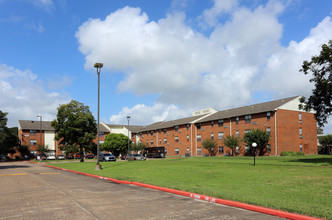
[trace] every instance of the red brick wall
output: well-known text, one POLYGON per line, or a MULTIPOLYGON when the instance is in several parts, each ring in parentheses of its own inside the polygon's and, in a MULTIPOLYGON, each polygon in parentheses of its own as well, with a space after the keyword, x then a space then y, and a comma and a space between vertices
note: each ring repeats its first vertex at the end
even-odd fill
POLYGON ((317 154, 317 126, 316 121, 313 114, 304 112, 293 111, 285 110, 277 110, 277 122, 278 152, 279 155, 283 151, 291 151, 300 152, 300 144, 302 144, 302 151, 306 154, 317 154), (299 129, 302 128, 302 138, 300 138, 299 129), (299 120, 299 112, 302 116, 302 120, 299 120))

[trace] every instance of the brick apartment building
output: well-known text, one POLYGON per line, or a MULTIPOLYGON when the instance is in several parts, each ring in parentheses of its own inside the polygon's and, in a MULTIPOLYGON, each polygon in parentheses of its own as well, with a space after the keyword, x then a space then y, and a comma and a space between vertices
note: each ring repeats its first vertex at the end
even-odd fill
MULTIPOLYGON (((211 138, 216 139, 218 144, 216 155, 228 155, 231 151, 224 145, 223 140, 226 136, 231 135, 242 137, 253 128, 258 129, 262 129, 270 133, 271 137, 270 141, 268 145, 266 155, 279 155, 283 151, 289 151, 302 152, 305 154, 317 154, 317 127, 314 114, 298 110, 299 96, 288 98, 237 108, 220 111, 216 111, 212 108, 194 112, 193 116, 176 120, 158 122, 144 126, 135 126, 119 125, 100 123, 100 142, 103 143, 105 136, 110 133, 121 133, 130 136, 133 143, 137 143, 141 142, 146 143, 151 147, 164 146, 168 156, 183 156, 187 153, 193 156, 200 156, 207 155, 208 151, 202 147, 202 141, 211 138)), ((42 137, 40 140, 40 121, 35 121, 19 120, 19 135, 22 145, 28 145, 31 152, 35 155, 37 143, 48 144, 50 150, 50 154, 59 155, 64 154, 59 149, 59 144, 54 139, 55 133, 54 129, 50 125, 51 122, 43 121, 41 130, 42 137)), ((243 143, 237 147, 236 152, 239 155, 246 155, 250 148, 243 143)))
MULTIPOLYGON (((207 109, 193 113, 192 117, 185 118, 177 120, 160 122, 142 127, 134 136, 138 136, 139 141, 146 143, 150 146, 165 146, 168 156, 182 156, 188 153, 193 156, 207 155, 208 151, 202 147, 202 140, 212 138, 218 141, 218 147, 216 155, 228 155, 231 151, 224 145, 223 140, 226 136, 231 135, 238 137, 242 137, 253 128, 267 131, 271 136, 267 149, 266 155, 279 155, 283 151, 289 151, 302 152, 305 154, 317 154, 317 126, 314 114, 298 110, 299 101, 299 97, 297 96, 264 103, 221 111, 216 111, 212 109, 207 109)), ((245 146, 244 143, 237 147, 236 152, 239 155, 244 155, 250 150, 250 146, 245 146)))

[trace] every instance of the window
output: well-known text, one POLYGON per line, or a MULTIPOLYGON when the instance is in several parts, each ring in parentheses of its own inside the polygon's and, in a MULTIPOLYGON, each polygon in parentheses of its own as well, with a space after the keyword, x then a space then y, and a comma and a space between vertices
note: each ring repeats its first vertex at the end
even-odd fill
POLYGON ((153 139, 150 140, 151 145, 155 144, 154 143, 153 139))
POLYGON ((187 130, 189 130, 190 124, 187 124, 186 128, 187 126, 187 130))
POLYGON ((211 139, 214 139, 214 135, 215 134, 211 133, 211 139))
POLYGON ((201 147, 198 147, 197 150, 197 154, 201 154, 201 147))
POLYGON ((301 153, 303 149, 302 148, 302 144, 300 144, 300 151, 301 153))
POLYGON ((175 138, 175 142, 179 142, 179 137, 177 135, 175 138))
POLYGON ((245 132, 246 133, 250 133, 252 131, 250 129, 246 129, 245 132))
POLYGON ((302 137, 302 128, 299 128, 299 133, 301 139, 302 137))
POLYGON ((268 144, 267 147, 267 152, 270 153, 271 153, 271 144, 268 144))
POLYGON ((153 131, 149 132, 151 133, 152 136, 154 132, 153 131))
POLYGON ((236 153, 239 153, 239 146, 237 146, 236 149, 236 153))
POLYGON ((175 153, 176 155, 179 154, 179 149, 177 148, 175 148, 175 153))
POLYGON ((266 116, 268 121, 269 119, 270 121, 271 115, 271 113, 269 112, 267 112, 266 116))
POLYGON ((239 117, 236 117, 236 124, 239 124, 239 117))
POLYGON ((245 149, 245 153, 249 153, 250 151, 250 146, 247 146, 246 144, 245 149))
POLYGON ((175 126, 175 131, 178 132, 179 126, 175 126))
POLYGON ((30 140, 30 145, 36 145, 37 141, 36 143, 36 140, 30 140))
POLYGON ((189 153, 189 147, 187 147, 187 153, 189 153))
POLYGON ((104 137, 104 132, 99 132, 99 136, 102 137, 104 137))
POLYGON ((303 114, 299 113, 299 121, 302 121, 302 115, 303 114))
POLYGON ((214 123, 215 122, 211 121, 211 127, 213 127, 214 123))
POLYGON ((165 135, 167 131, 167 129, 164 129, 163 132, 165 135))
POLYGON ((236 138, 239 138, 239 130, 237 130, 236 133, 236 138))
POLYGON ((161 145, 161 138, 159 138, 159 142, 161 145))
POLYGON ((36 130, 30 130, 30 135, 36 135, 36 130))
POLYGON ((269 135, 271 135, 271 128, 269 127, 267 127, 267 130, 266 130, 269 135))
POLYGON ((224 133, 223 132, 219 132, 218 135, 218 139, 221 139, 219 140, 223 139, 224 135, 224 133))
POLYGON ((197 141, 201 141, 201 135, 197 135, 197 141))
POLYGON ((187 135, 187 141, 189 141, 189 135, 187 135))
POLYGON ((218 120, 218 126, 221 127, 223 126, 224 121, 222 120, 218 120))
POLYGON ((218 149, 218 153, 221 154, 225 153, 224 152, 224 147, 219 147, 218 149))
POLYGON ((103 141, 99 141, 100 144, 103 144, 105 142, 103 141))
POLYGON ((200 124, 196 124, 197 129, 201 129, 201 124, 199 123, 200 124))
POLYGON ((246 115, 245 118, 245 123, 251 123, 251 115, 246 115))
POLYGON ((164 143, 167 143, 167 138, 164 138, 164 143))

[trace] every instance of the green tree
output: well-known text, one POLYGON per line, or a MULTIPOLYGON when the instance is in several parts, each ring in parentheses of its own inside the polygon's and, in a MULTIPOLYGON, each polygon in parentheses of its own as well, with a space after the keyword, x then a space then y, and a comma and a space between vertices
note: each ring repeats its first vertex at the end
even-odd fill
POLYGON ((331 154, 332 154, 332 134, 330 134, 323 136, 319 136, 318 139, 321 146, 321 148, 319 150, 320 153, 331 154))
POLYGON ((266 147, 269 142, 270 138, 271 138, 270 134, 266 131, 259 129, 252 129, 250 132, 246 133, 245 134, 243 140, 247 145, 251 147, 253 142, 257 144, 256 151, 256 155, 264 155, 266 152, 266 147))
POLYGON ((59 148, 63 151, 65 151, 65 154, 68 155, 74 155, 79 152, 79 148, 75 145, 65 145, 67 146, 60 145, 60 147, 59 148))
POLYGON ((211 138, 209 139, 204 139, 202 143, 203 148, 207 149, 209 153, 209 156, 215 156, 216 152, 217 144, 217 140, 215 140, 211 138))
POLYGON ((60 145, 70 145, 77 146, 81 155, 81 162, 84 162, 83 151, 84 147, 92 145, 97 133, 97 127, 96 122, 88 106, 85 106, 77 101, 73 100, 70 103, 61 105, 58 107, 57 118, 56 120, 52 121, 51 125, 55 130, 56 134, 55 139, 60 141, 60 145))
POLYGON ((19 146, 18 131, 17 127, 12 128, 8 128, 7 125, 7 114, 9 113, 2 112, 0 109, 0 154, 7 154, 10 152, 15 152, 14 149, 15 147, 19 146))
POLYGON ((140 142, 141 143, 136 144, 136 143, 132 145, 131 150, 136 151, 142 151, 143 149, 148 147, 148 144, 140 142))
POLYGON ((301 97, 300 100, 301 104, 299 106, 300 110, 310 111, 312 108, 315 112, 315 117, 319 126, 322 127, 327 123, 327 118, 332 115, 332 40, 330 40, 328 44, 323 45, 319 56, 313 56, 310 61, 304 61, 302 67, 301 71, 306 75, 312 73, 313 77, 309 81, 314 83, 316 87, 312 90, 312 94, 306 101, 306 97, 301 97))
POLYGON ((226 136, 224 140, 224 142, 225 146, 229 147, 231 150, 231 155, 234 156, 235 156, 235 149, 238 145, 239 147, 239 145, 241 141, 241 139, 234 136, 226 136))
POLYGON ((103 151, 108 151, 112 152, 115 156, 119 156, 120 153, 123 153, 127 151, 128 147, 128 138, 126 135, 122 134, 109 133, 105 138, 104 143, 101 144, 100 149, 103 151))

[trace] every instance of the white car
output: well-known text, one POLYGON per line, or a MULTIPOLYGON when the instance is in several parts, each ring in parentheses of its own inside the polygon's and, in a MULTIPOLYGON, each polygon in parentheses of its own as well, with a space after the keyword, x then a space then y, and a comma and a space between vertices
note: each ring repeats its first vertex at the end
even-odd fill
POLYGON ((49 155, 48 157, 47 155, 47 160, 55 160, 57 158, 53 155, 49 155))
POLYGON ((64 160, 65 158, 65 156, 63 155, 58 155, 57 158, 59 160, 64 160))

